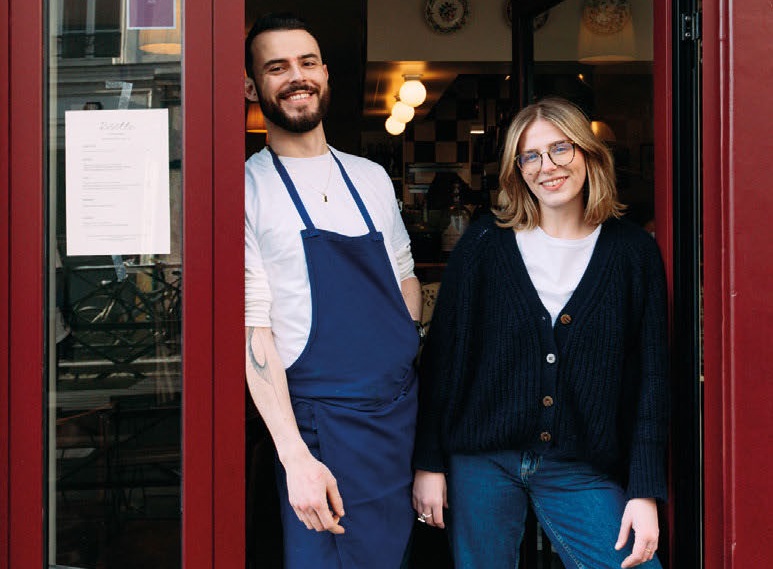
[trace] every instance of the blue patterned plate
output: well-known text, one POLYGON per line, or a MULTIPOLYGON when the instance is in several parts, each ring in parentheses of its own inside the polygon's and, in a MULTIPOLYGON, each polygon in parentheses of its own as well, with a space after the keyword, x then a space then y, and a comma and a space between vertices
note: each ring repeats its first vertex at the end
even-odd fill
POLYGON ((441 33, 448 33, 456 31, 460 29, 465 25, 469 15, 469 6, 467 0, 427 0, 425 7, 425 18, 429 26, 435 31, 441 33))

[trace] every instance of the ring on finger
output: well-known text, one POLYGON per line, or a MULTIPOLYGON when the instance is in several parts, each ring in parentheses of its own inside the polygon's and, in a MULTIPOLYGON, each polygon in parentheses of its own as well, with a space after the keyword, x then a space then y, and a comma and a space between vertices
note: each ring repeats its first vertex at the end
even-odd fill
POLYGON ((422 523, 426 523, 428 519, 432 517, 432 513, 421 513, 417 518, 418 521, 422 523))

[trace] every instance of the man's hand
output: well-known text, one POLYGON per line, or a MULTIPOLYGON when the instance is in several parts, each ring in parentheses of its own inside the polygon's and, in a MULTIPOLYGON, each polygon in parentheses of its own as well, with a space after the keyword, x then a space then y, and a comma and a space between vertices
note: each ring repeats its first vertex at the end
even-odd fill
POLYGON ((261 327, 245 327, 246 350, 245 348, 247 382, 252 398, 272 436, 280 459, 286 471, 289 501, 299 519, 310 529, 338 534, 344 533, 344 528, 337 523, 344 514, 343 503, 334 477, 326 466, 314 458, 300 435, 292 407, 284 368, 277 352, 271 328, 261 327))
POLYGON ((428 525, 444 529, 443 508, 448 508, 446 480, 445 475, 441 473, 417 470, 415 474, 413 489, 413 506, 417 513, 419 519, 428 525))
POLYGON ((343 502, 338 489, 336 480, 328 468, 307 451, 283 463, 287 476, 289 501, 300 521, 304 523, 309 530, 313 529, 319 532, 328 531, 334 534, 343 534, 346 530, 338 523, 344 514, 343 502))
POLYGON ((620 550, 628 541, 630 530, 634 530, 634 543, 632 553, 621 564, 622 569, 636 566, 653 558, 658 546, 658 538, 659 534, 657 509, 655 500, 651 498, 639 498, 628 501, 623 515, 619 534, 615 549, 620 550))

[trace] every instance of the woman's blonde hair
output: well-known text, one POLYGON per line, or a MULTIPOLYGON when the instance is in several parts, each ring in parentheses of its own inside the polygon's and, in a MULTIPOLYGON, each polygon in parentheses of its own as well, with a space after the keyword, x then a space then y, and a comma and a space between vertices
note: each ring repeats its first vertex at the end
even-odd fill
POLYGON ((502 157, 499 179, 500 191, 498 201, 500 209, 496 212, 499 226, 520 229, 532 229, 540 223, 539 202, 529 188, 514 160, 519 151, 519 143, 524 131, 536 120, 541 119, 550 122, 576 144, 576 151, 582 151, 586 163, 587 175, 584 189, 585 207, 584 220, 593 226, 602 223, 610 217, 621 217, 624 206, 618 201, 613 158, 608 148, 592 132, 589 120, 581 110, 569 101, 559 98, 546 98, 524 108, 515 116, 508 130, 502 157))

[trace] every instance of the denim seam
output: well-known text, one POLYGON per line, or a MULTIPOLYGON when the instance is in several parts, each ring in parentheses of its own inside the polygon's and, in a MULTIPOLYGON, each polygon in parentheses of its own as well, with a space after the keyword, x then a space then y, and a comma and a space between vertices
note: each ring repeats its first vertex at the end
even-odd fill
POLYGON ((546 526, 550 529, 550 533, 555 536, 556 540, 575 564, 578 569, 585 569, 585 567, 575 556, 560 534, 556 530, 540 504, 538 499, 532 494, 531 496, 531 500, 534 506, 541 514, 541 516, 544 521, 546 526))

